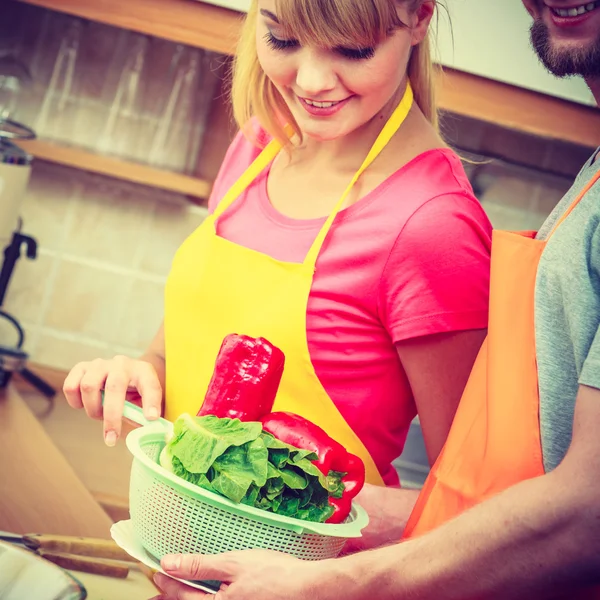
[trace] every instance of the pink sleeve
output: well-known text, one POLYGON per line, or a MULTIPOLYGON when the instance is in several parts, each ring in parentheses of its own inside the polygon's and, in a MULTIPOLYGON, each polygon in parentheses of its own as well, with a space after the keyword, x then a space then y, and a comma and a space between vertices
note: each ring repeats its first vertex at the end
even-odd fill
MULTIPOLYGON (((220 201, 229 189, 237 180, 251 163, 258 156, 260 149, 247 139, 241 131, 239 130, 227 151, 216 178, 213 185, 208 201, 208 207, 209 213, 213 212, 220 201)), ((265 144, 269 141, 266 133, 260 126, 257 121, 253 121, 249 125, 255 129, 254 134, 259 142, 265 144)))
POLYGON ((491 225, 482 207, 474 197, 458 194, 441 195, 429 201, 413 214, 399 235, 383 272, 379 292, 379 309, 382 320, 394 342, 436 333, 483 328, 487 327, 491 240, 491 225))

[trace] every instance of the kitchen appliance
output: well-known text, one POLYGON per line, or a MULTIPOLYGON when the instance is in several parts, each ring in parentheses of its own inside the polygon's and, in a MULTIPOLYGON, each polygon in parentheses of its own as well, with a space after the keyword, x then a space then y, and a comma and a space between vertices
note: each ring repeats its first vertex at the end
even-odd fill
POLYGON ((0 277, 0 317, 3 326, 0 332, 0 388, 6 387, 13 373, 17 371, 46 396, 51 397, 55 395, 55 390, 48 384, 26 368, 27 355, 23 349, 25 334, 17 319, 2 309, 10 280, 17 262, 21 255, 22 248, 25 248, 27 258, 35 259, 37 255, 37 243, 35 239, 21 232, 20 206, 30 177, 32 157, 16 145, 13 140, 33 139, 36 135, 32 130, 10 119, 0 120, 0 249, 4 248, 0 277), (15 337, 12 342, 6 332, 5 324, 14 331, 15 337))

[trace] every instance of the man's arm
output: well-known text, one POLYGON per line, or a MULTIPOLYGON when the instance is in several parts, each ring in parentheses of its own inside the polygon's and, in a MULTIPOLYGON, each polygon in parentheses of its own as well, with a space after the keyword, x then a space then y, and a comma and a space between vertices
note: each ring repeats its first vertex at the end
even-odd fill
MULTIPOLYGON (((183 579, 218 579, 232 584, 221 592, 223 600, 247 600, 258 597, 268 600, 417 600, 538 600, 560 596, 573 598, 577 587, 600 583, 600 390, 581 386, 577 401, 573 441, 564 462, 551 473, 516 485, 420 538, 343 558, 320 561, 300 561, 284 554, 257 550, 216 555, 164 557, 161 564, 170 575, 183 579)), ((204 594, 189 591, 184 584, 159 574, 157 581, 166 598, 204 598, 204 594)))
POLYGON ((420 538, 394 546, 337 561, 338 585, 347 577, 360 589, 354 598, 363 600, 376 590, 378 600, 407 598, 412 600, 525 599, 552 597, 573 591, 576 587, 600 582, 600 390, 581 386, 577 398, 572 444, 563 462, 551 473, 516 485, 420 538))

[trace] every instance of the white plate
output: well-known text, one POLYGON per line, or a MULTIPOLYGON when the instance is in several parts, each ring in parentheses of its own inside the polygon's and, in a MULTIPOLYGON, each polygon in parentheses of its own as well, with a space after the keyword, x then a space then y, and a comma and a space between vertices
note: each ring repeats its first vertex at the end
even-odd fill
POLYGON ((145 550, 140 542, 135 536, 131 520, 125 520, 115 523, 111 528, 111 536, 117 544, 131 556, 153 570, 158 571, 189 586, 211 594, 217 594, 215 589, 200 581, 194 581, 178 579, 167 574, 161 567, 159 562, 145 550))

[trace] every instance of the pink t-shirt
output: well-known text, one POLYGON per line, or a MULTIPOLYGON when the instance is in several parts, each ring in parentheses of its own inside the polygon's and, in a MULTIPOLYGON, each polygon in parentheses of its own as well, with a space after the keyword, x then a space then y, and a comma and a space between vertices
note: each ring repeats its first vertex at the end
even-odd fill
MULTIPOLYGON (((449 149, 435 149, 422 154, 396 172, 365 197, 339 213, 319 255, 307 309, 307 341, 316 373, 333 402, 371 454, 388 486, 399 483, 392 462, 401 454, 411 420, 417 414, 413 396, 394 343, 430 334, 487 327, 491 234, 491 224, 474 194, 458 157, 449 149)), ((298 220, 286 217, 273 207, 267 195, 268 168, 220 218, 216 226, 219 236, 282 261, 301 263, 326 219, 298 220)), ((212 210, 260 151, 239 133, 228 150, 208 203, 212 210)))

